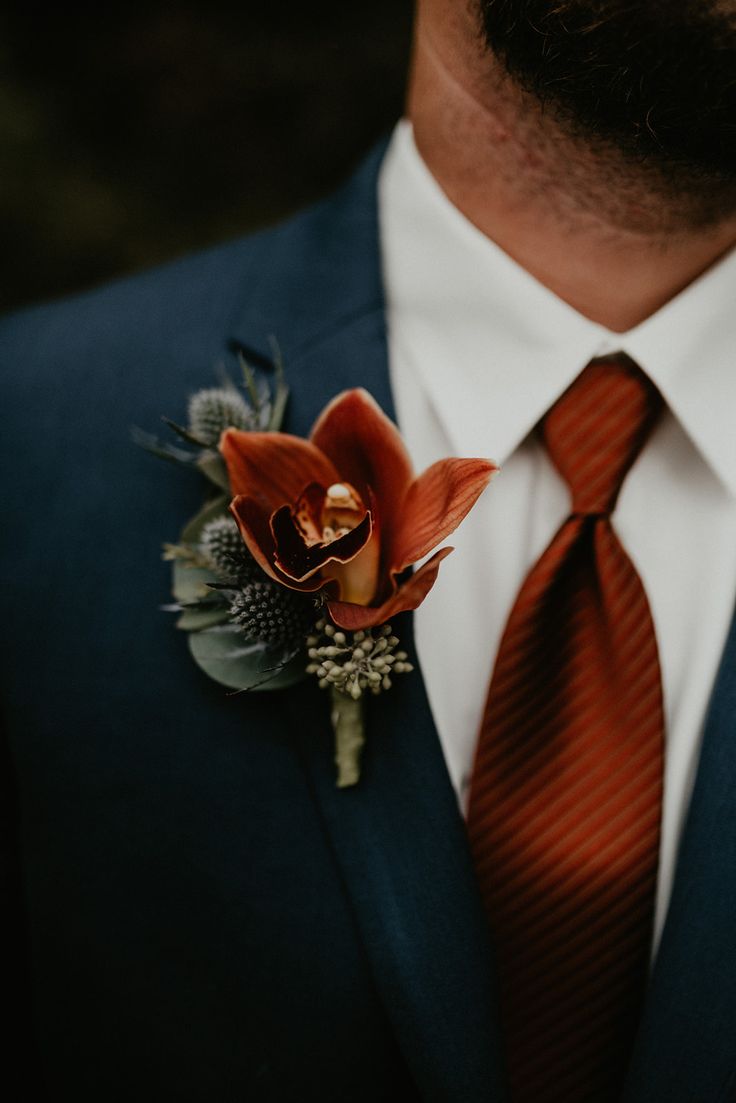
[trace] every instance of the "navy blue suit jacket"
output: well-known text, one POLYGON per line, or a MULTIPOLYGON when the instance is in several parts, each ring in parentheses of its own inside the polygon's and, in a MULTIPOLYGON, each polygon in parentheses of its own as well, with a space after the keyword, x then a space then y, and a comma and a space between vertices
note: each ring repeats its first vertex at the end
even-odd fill
MULTIPOLYGON (((293 393, 286 428, 304 435, 328 398, 360 384, 392 415, 376 213, 377 149, 341 193, 280 227, 66 301, 21 312, 0 323, 0 477, 2 481, 2 710, 20 811, 19 841, 36 1066, 53 1095, 106 1101, 423 1100, 438 1103, 501 1103, 505 1096, 496 1012, 493 961, 459 814, 418 671, 372 704, 363 782, 353 791, 335 789, 325 695, 311 684, 277 692, 231 696, 200 673, 161 605, 169 599, 169 571, 159 552, 198 506, 202 490, 194 478, 153 460, 130 443, 130 425, 156 427, 161 411, 183 421, 186 395, 211 381, 218 363, 236 371, 235 349, 264 364, 271 333, 282 343, 293 393)), ((733 629, 718 676, 671 903, 623 1103, 722 1103, 736 1098, 736 633, 733 629)), ((7 937, 5 954, 17 962, 21 941, 7 937)))

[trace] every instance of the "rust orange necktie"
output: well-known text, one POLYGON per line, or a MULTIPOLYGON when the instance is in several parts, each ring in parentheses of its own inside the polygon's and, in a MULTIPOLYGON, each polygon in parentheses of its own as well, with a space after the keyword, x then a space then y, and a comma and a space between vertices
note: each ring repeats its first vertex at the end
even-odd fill
POLYGON ((522 585, 505 629, 487 697, 470 791, 467 827, 477 875, 497 951, 501 988, 501 1011, 512 1103, 601 1103, 619 1098, 647 976, 658 864, 664 731, 660 668, 649 605, 637 573, 613 530, 610 518, 624 478, 641 449, 663 405, 659 393, 631 360, 593 360, 545 417, 538 428, 549 455, 571 490, 572 511, 522 585))

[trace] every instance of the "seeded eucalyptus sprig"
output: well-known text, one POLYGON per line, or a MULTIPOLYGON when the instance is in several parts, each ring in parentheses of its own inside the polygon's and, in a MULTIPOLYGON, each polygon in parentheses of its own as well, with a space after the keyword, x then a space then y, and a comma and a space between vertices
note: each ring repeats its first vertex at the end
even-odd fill
POLYGON ((335 758, 338 787, 345 788, 356 784, 360 775, 360 757, 365 740, 362 701, 365 692, 376 694, 391 688, 393 676, 414 670, 405 651, 397 650, 399 643, 389 624, 349 633, 336 628, 321 618, 307 640, 309 662, 307 673, 317 676, 321 688, 329 689, 331 694, 331 716, 335 737, 335 758))
POLYGON ((397 649, 399 642, 388 624, 372 629, 345 633, 322 619, 315 626, 314 634, 307 638, 309 662, 307 673, 316 674, 321 688, 332 688, 358 701, 365 691, 377 694, 390 688, 392 675, 409 672, 413 669, 406 652, 397 649))

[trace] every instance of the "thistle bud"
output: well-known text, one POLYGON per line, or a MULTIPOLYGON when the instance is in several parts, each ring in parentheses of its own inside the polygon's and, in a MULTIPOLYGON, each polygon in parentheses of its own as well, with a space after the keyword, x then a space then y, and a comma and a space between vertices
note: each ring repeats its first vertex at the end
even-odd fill
POLYGON ((243 585, 248 582, 262 580, 263 572, 246 547, 234 520, 228 516, 223 516, 207 523, 203 528, 200 537, 200 549, 214 571, 224 579, 243 585))
POLYGON ((210 448, 218 444, 222 432, 228 428, 243 430, 250 430, 256 428, 254 412, 234 387, 201 389, 191 396, 188 405, 189 431, 210 448))
MULTIPOLYGON (((239 625, 246 637, 272 645, 295 644, 305 637, 313 616, 313 607, 311 601, 303 595, 280 585, 267 578, 249 583, 235 593, 230 609, 231 619, 239 625)), ((316 673, 323 679, 328 669, 323 662, 316 673)), ((318 662, 323 658, 323 652, 318 648, 316 658, 318 662)))

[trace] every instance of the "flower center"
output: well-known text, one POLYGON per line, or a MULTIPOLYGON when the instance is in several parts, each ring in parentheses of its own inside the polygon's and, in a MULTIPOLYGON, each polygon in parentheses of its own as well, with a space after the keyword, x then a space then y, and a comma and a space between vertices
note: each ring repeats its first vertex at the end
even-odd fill
POLYGON ((322 527, 322 542, 328 544, 350 532, 362 519, 365 513, 365 508, 360 497, 354 489, 348 485, 341 483, 334 483, 326 490, 323 503, 321 519, 322 527))

